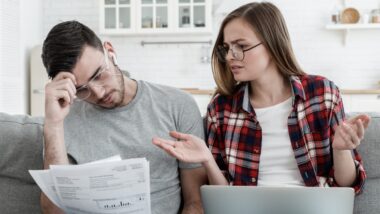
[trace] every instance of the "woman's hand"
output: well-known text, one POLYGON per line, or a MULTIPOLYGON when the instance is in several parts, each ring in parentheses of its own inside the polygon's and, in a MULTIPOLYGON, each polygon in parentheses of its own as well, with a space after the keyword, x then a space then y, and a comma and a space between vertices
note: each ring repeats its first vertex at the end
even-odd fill
POLYGON ((334 141, 332 145, 333 149, 338 150, 351 150, 357 148, 360 144, 361 141, 364 137, 365 130, 368 126, 370 121, 370 117, 367 115, 362 114, 341 123, 337 128, 335 132, 334 141))
POLYGON ((170 132, 170 136, 179 140, 179 141, 166 140, 161 138, 156 138, 158 137, 153 138, 152 143, 159 147, 165 151, 170 155, 176 158, 181 161, 185 162, 194 163, 202 163, 207 162, 213 158, 211 153, 203 140, 195 136, 187 134, 180 133, 175 131, 170 132))

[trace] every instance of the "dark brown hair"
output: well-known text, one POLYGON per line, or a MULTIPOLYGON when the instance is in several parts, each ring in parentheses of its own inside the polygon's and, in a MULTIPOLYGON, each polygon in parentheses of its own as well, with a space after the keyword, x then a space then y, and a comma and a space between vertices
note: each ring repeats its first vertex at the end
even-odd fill
POLYGON ((42 56, 42 60, 45 67, 50 78, 54 78, 59 72, 64 71, 72 72, 72 68, 73 69, 77 61, 81 56, 86 45, 95 48, 103 53, 103 47, 101 41, 91 29, 81 23, 77 21, 68 21, 57 24, 53 27, 48 34, 43 44, 42 56))

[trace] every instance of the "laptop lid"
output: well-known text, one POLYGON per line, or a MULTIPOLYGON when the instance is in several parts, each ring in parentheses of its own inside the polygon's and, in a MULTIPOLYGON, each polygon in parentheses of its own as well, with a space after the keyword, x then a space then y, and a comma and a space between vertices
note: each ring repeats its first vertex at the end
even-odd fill
POLYGON ((241 186, 221 186, 205 185, 201 187, 201 195, 204 209, 206 214, 352 214, 354 202, 354 190, 351 188, 338 187, 334 188, 314 187, 263 187, 241 186))

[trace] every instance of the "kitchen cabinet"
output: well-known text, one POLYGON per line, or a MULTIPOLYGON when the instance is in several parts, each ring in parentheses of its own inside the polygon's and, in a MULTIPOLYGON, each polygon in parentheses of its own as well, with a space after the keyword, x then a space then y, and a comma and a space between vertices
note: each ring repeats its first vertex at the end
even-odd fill
POLYGON ((124 35, 157 34, 186 34, 191 33, 200 34, 207 33, 212 34, 212 28, 211 24, 212 17, 211 10, 212 4, 212 0, 101 0, 100 9, 100 33, 108 35, 124 35))
POLYGON ((42 52, 42 46, 38 45, 31 50, 30 63, 30 88, 31 86, 30 93, 30 114, 33 116, 43 116, 45 107, 45 94, 44 90, 45 86, 49 81, 49 79, 45 68, 43 65, 41 56, 42 52))

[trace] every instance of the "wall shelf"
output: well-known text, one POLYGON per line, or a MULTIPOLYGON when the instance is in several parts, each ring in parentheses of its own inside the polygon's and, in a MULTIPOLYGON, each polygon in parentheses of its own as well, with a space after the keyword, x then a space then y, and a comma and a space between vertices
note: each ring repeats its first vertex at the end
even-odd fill
POLYGON ((330 24, 326 25, 326 29, 329 30, 343 30, 344 36, 343 41, 343 45, 346 45, 347 43, 349 32, 352 30, 365 30, 376 29, 380 29, 380 24, 374 24, 368 23, 370 24, 330 24))

